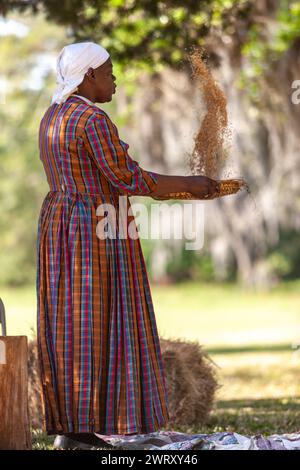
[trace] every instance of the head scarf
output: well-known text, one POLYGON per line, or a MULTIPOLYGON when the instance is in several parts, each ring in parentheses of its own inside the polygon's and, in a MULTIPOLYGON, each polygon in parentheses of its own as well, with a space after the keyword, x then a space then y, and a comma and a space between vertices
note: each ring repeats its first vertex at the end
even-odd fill
POLYGON ((56 82, 58 85, 53 95, 51 104, 56 103, 63 103, 73 92, 77 90, 78 85, 83 81, 85 74, 90 67, 96 68, 106 62, 110 56, 107 50, 95 43, 91 42, 82 42, 80 43, 75 43, 65 46, 58 55, 56 66, 56 82))

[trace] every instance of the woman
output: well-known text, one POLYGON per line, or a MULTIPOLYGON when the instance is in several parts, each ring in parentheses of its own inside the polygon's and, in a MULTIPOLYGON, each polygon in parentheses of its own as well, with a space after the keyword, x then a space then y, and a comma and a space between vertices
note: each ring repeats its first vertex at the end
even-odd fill
MULTIPOLYGON (((172 191, 189 191, 199 198, 208 196, 216 190, 218 182, 202 176, 168 176, 145 170, 128 155, 128 145, 120 139, 117 129, 109 117, 96 103, 110 102, 116 89, 113 65, 108 52, 99 45, 91 42, 70 44, 63 48, 57 59, 57 77, 58 87, 40 123, 39 136, 40 156, 50 188, 42 204, 38 222, 37 255, 38 352, 43 393, 44 423, 48 435, 57 434, 55 448, 106 446, 96 435, 150 433, 165 425, 169 419, 168 400, 162 357, 148 278, 139 238, 120 237, 120 228, 117 223, 116 237, 101 237, 97 232, 98 224, 102 219, 98 208, 105 204, 113 205, 117 222, 120 209, 118 196, 125 196, 129 208, 129 195, 159 196, 172 191)), ((135 220, 129 217, 128 224, 135 220)))

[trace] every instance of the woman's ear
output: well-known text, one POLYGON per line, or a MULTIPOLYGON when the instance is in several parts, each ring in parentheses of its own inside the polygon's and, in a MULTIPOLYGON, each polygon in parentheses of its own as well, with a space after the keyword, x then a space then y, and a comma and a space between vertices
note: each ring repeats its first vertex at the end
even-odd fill
POLYGON ((94 69, 90 67, 86 73, 86 75, 90 78, 95 78, 94 69))

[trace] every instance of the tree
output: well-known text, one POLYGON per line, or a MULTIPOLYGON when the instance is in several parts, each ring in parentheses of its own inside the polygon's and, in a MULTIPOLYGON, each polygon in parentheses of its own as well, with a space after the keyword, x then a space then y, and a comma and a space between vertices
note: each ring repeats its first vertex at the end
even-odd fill
POLYGON ((15 1, 0 0, 0 13, 6 15, 11 9, 15 8, 21 11, 30 9, 34 14, 43 9, 47 19, 68 27, 68 34, 72 41, 92 40, 100 43, 109 50, 114 60, 126 68, 135 66, 155 68, 165 64, 175 67, 187 60, 187 52, 190 47, 203 44, 204 39, 212 29, 220 26, 223 31, 227 30, 233 34, 232 25, 242 20, 247 22, 255 2, 247 0, 187 0, 183 1, 175 0, 164 0, 160 1, 148 0, 47 0, 15 1))
POLYGON ((42 201, 49 188, 39 159, 38 138, 39 122, 45 109, 49 106, 50 94, 50 89, 54 87, 55 78, 50 67, 52 61, 53 49, 60 48, 66 39, 63 29, 44 21, 42 17, 38 16, 33 19, 28 15, 14 17, 14 21, 22 21, 22 25, 27 28, 27 32, 22 38, 10 33, 1 38, 0 58, 1 64, 1 73, 0 78, 5 80, 7 85, 0 102, 0 125, 1 129, 0 142, 0 201, 1 217, 0 222, 1 244, 0 258, 1 272, 1 282, 16 285, 34 281, 36 264, 35 252, 38 216, 42 201), (40 57, 46 57, 46 66, 42 77, 43 62, 40 57), (42 80, 37 80, 37 73, 42 80))

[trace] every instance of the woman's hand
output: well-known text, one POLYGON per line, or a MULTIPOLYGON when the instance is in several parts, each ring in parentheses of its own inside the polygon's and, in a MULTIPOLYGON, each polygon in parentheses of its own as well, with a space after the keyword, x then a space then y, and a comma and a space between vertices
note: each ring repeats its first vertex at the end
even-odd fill
POLYGON ((193 197, 200 199, 208 199, 213 197, 217 191, 219 193, 219 182, 205 176, 181 176, 165 175, 157 174, 158 179, 156 188, 149 195, 154 198, 175 193, 179 193, 184 192, 191 193, 193 197))
POLYGON ((214 196, 217 191, 217 194, 220 190, 218 181, 205 176, 198 175, 200 176, 192 176, 188 177, 189 179, 188 184, 189 182, 189 187, 188 191, 195 197, 201 199, 209 199, 214 196))

